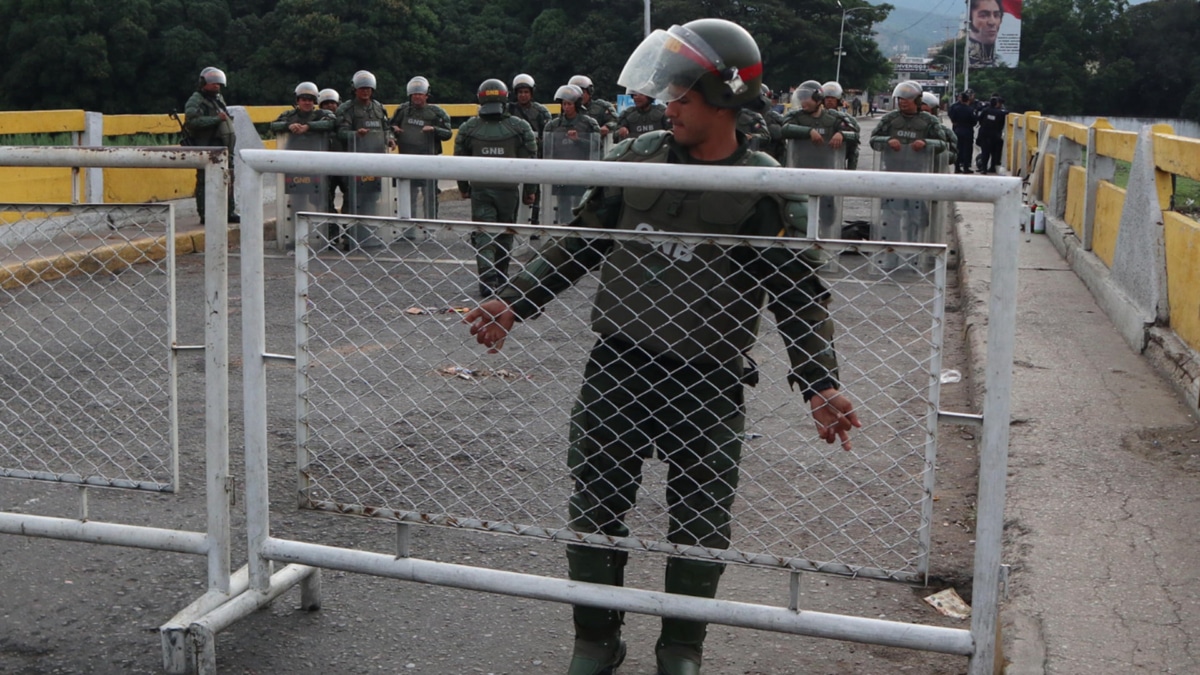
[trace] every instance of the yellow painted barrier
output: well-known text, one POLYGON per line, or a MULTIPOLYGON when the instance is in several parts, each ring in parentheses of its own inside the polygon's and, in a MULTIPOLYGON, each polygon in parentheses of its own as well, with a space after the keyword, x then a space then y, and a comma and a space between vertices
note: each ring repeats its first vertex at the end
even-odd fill
POLYGON ((1112 267, 1126 191, 1106 181, 1101 181, 1097 195, 1096 211, 1093 238, 1093 252, 1110 268, 1112 267))
POLYGON ((1200 223, 1179 213, 1167 212, 1164 216, 1164 232, 1166 255, 1168 297, 1171 327, 1180 338, 1194 350, 1200 351, 1200 223))
POLYGON ((1096 141, 1096 152, 1100 155, 1117 159, 1127 162, 1132 162, 1136 146, 1137 134, 1133 132, 1128 132, 1111 129, 1105 129, 1097 126, 1096 141))
POLYGON ((1166 173, 1181 175, 1196 180, 1200 180, 1200 140, 1182 137, 1167 133, 1155 134, 1154 141, 1155 166, 1166 173))
POLYGON ((136 203, 159 202, 189 197, 193 194, 195 183, 195 171, 182 169, 149 169, 105 168, 104 173, 104 202, 109 203, 136 203))
MULTIPOLYGON (((0 201, 7 203, 68 203, 73 201, 72 186, 72 170, 67 168, 23 167, 2 167, 0 171, 0 201)), ((79 179, 83 182, 82 171, 79 179)))
POLYGON ((107 137, 143 134, 171 134, 180 132, 179 125, 167 115, 105 115, 103 121, 103 135, 107 137))
POLYGON ((1049 202, 1054 180, 1057 161, 1057 155, 1049 153, 1047 153, 1043 162, 1042 175, 1042 181, 1040 187, 1042 193, 1039 197, 1040 201, 1047 203, 1049 202))
POLYGON ((81 110, 63 110, 59 111, 37 111, 5 112, 0 115, 0 135, 75 132, 82 132, 85 127, 85 112, 81 110))
POLYGON ((1085 166, 1076 165, 1069 168, 1068 179, 1067 202, 1064 215, 1067 222, 1074 232, 1077 238, 1082 239, 1083 235, 1083 224, 1084 198, 1086 190, 1087 175, 1085 166))

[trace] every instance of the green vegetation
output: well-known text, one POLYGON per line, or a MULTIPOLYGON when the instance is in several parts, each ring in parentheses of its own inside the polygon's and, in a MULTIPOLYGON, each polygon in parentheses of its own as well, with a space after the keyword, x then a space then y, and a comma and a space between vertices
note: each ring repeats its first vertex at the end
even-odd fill
MULTIPOLYGON (((538 99, 545 100, 574 73, 588 74, 596 82, 598 95, 611 99, 620 92, 615 83, 625 60, 643 37, 643 3, 639 0, 550 0, 534 3, 523 0, 115 0, 0 0, 0 110, 81 109, 99 112, 144 114, 182 109, 202 66, 218 66, 229 76, 227 99, 232 104, 265 105, 291 102, 295 85, 305 79, 348 95, 352 73, 364 68, 377 75, 381 100, 399 101, 409 78, 419 74, 429 78, 436 101, 472 101, 479 82, 491 76, 510 82, 517 73, 531 73, 539 84, 538 99)), ((777 89, 834 72, 842 12, 834 0, 716 0, 654 0, 653 27, 660 28, 707 16, 727 18, 743 25, 754 34, 763 52, 766 81, 777 89)), ((871 38, 871 23, 885 19, 892 6, 880 3, 875 10, 853 12, 846 20, 842 81, 849 89, 880 85, 891 68, 871 38)), ((865 0, 843 0, 846 6, 866 6, 865 0)))
MULTIPOLYGON (((1195 57, 1194 48, 1200 41, 1200 3, 1195 0, 1159 0, 1130 7, 1126 0, 1024 0, 1021 53, 1018 67, 970 71, 970 86, 984 98, 994 92, 1003 94, 1008 108, 1015 111, 1037 110, 1047 114, 1184 118, 1200 121, 1200 58, 1195 57)), ((941 52, 949 55, 954 47, 948 44, 941 52)), ((956 90, 963 85, 961 75, 956 90)), ((959 42, 959 55, 965 47, 959 42)))

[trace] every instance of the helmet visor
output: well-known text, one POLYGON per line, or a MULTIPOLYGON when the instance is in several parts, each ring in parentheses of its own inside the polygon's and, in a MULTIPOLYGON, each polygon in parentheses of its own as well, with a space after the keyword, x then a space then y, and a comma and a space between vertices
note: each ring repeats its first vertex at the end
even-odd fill
POLYGON ((814 86, 807 83, 803 83, 797 86, 792 96, 792 106, 796 108, 802 108, 804 102, 810 102, 821 98, 821 90, 819 86, 814 86))
POLYGON ((720 59, 706 43, 692 32, 681 26, 673 26, 669 31, 657 30, 647 36, 627 61, 618 79, 618 84, 628 90, 635 91, 664 102, 674 101, 690 90, 706 73, 727 81, 722 75, 725 68, 720 59))

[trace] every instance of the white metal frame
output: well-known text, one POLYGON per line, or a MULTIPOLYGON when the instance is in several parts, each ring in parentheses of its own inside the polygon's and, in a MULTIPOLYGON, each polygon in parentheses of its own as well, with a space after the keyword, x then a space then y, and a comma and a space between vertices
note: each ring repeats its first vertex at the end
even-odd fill
MULTIPOLYGON (((31 167, 205 169, 205 344, 194 346, 172 345, 174 351, 203 350, 205 355, 206 530, 198 532, 93 521, 87 516, 87 491, 81 488, 80 518, 73 519, 0 512, 0 534, 14 534, 207 556, 207 592, 189 610, 220 605, 246 587, 233 581, 230 573, 231 545, 229 451, 229 415, 228 233, 226 219, 228 175, 225 149, 12 147, 0 149, 0 166, 31 167)), ((165 667, 176 673, 184 662, 181 619, 188 617, 187 610, 162 628, 165 667)))
POLYGON ((318 603, 313 567, 290 567, 272 576, 271 561, 371 574, 435 584, 568 603, 583 603, 642 613, 969 656, 971 675, 993 673, 1001 575, 1001 559, 1016 295, 1018 228, 1021 211, 1021 181, 1011 178, 735 167, 701 167, 652 164, 575 163, 569 176, 562 173, 562 163, 547 160, 343 154, 242 150, 237 159, 237 178, 243 199, 242 274, 246 495, 249 572, 247 601, 227 604, 217 620, 210 615, 196 620, 193 644, 204 644, 201 672, 213 669, 210 633, 267 602, 286 584, 306 580, 306 602, 318 603), (265 352, 262 174, 302 170, 318 161, 330 174, 471 180, 484 180, 501 175, 512 181, 730 191, 800 193, 988 202, 994 204, 993 261, 978 497, 972 622, 969 630, 923 626, 891 621, 799 611, 794 600, 790 609, 685 597, 636 589, 616 588, 408 558, 406 526, 400 525, 397 556, 285 540, 270 536, 266 414, 266 365, 269 360, 294 358, 265 352))

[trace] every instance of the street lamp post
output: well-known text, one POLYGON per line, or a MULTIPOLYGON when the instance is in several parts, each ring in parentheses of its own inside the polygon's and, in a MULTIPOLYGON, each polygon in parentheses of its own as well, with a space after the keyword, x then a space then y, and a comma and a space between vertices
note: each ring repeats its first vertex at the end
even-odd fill
POLYGON ((644 29, 645 37, 649 37, 651 30, 651 0, 644 0, 644 29))
POLYGON ((851 8, 844 8, 840 0, 837 0, 837 6, 843 10, 841 24, 841 28, 839 34, 839 44, 837 54, 837 62, 835 80, 840 83, 840 69, 841 59, 843 54, 844 32, 847 13, 864 9, 872 9, 871 5, 851 8))

